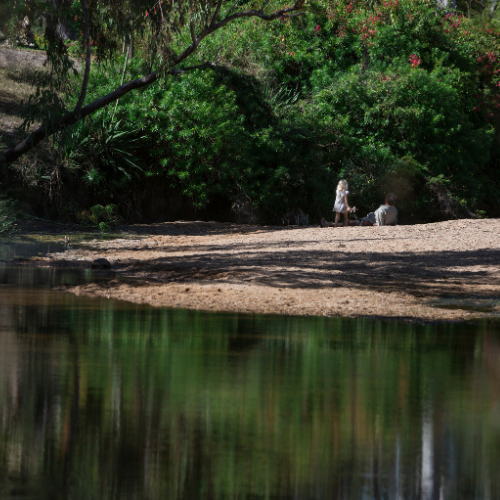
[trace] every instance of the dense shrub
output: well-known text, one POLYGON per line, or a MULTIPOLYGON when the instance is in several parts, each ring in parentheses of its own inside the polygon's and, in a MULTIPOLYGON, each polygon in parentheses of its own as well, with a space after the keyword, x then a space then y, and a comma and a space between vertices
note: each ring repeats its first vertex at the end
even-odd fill
MULTIPOLYGON (((200 211, 215 199, 224 199, 243 218, 285 222, 289 213, 300 208, 316 219, 331 210, 334 186, 340 177, 350 181, 353 202, 366 211, 373 209, 390 189, 399 195, 402 220, 431 220, 468 215, 477 210, 493 215, 499 212, 498 135, 500 63, 497 54, 499 35, 496 19, 479 17, 468 19, 458 13, 443 12, 427 0, 390 0, 374 3, 341 0, 328 3, 315 2, 306 16, 265 26, 257 22, 235 24, 208 41, 199 59, 213 56, 222 42, 225 46, 225 59, 218 68, 196 71, 173 77, 120 100, 118 106, 100 112, 61 138, 71 175, 78 176, 94 194, 94 203, 108 204, 111 196, 118 206, 130 191, 140 189, 149 178, 176 189, 200 211)), ((99 96, 119 85, 122 62, 114 67, 102 67, 92 75, 91 86, 99 96)), ((128 76, 139 76, 144 70, 134 59, 127 68, 128 76)))

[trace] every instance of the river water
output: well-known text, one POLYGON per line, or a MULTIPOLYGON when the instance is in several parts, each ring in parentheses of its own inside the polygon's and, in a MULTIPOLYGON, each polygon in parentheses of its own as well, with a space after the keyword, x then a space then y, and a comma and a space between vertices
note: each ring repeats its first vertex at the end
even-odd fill
MULTIPOLYGON (((89 299, 51 290, 53 285, 105 278, 90 273, 14 266, 0 262, 0 498, 81 499, 149 498, 188 499, 434 499, 499 499, 500 491, 500 325, 493 323, 425 325, 366 320, 227 314, 153 308, 100 298, 89 299)), ((49 250, 28 245, 0 245, 0 258, 5 259, 49 250)))

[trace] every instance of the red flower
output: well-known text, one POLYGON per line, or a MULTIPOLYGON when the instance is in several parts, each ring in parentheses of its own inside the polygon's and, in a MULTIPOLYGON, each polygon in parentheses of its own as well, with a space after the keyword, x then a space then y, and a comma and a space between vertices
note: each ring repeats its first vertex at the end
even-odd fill
POLYGON ((75 15, 74 20, 77 21, 77 15, 75 15))
POLYGON ((411 54, 409 57, 409 60, 412 65, 413 68, 418 67, 421 63, 421 59, 417 56, 415 54, 411 54))
POLYGON ((317 25, 315 29, 316 32, 320 30, 320 25, 317 25))

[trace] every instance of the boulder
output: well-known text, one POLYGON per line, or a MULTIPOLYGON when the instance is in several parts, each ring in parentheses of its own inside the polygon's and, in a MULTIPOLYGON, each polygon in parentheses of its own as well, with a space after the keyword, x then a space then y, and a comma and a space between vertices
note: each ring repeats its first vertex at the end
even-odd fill
POLYGON ((92 263, 91 267, 95 269, 107 269, 111 268, 111 264, 110 263, 107 259, 103 258, 96 258, 92 263))

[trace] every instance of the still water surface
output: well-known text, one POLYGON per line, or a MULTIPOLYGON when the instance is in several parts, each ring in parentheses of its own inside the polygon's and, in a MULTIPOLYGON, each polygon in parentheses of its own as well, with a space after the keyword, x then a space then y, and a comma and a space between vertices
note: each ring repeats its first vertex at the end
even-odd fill
MULTIPOLYGON (((500 325, 493 323, 427 326, 365 320, 221 314, 151 308, 112 300, 83 298, 50 290, 51 285, 94 279, 91 273, 15 267, 0 262, 0 498, 87 499, 127 498, 210 499, 500 499, 500 325)), ((19 248, 0 247, 0 252, 20 254, 19 248)))

